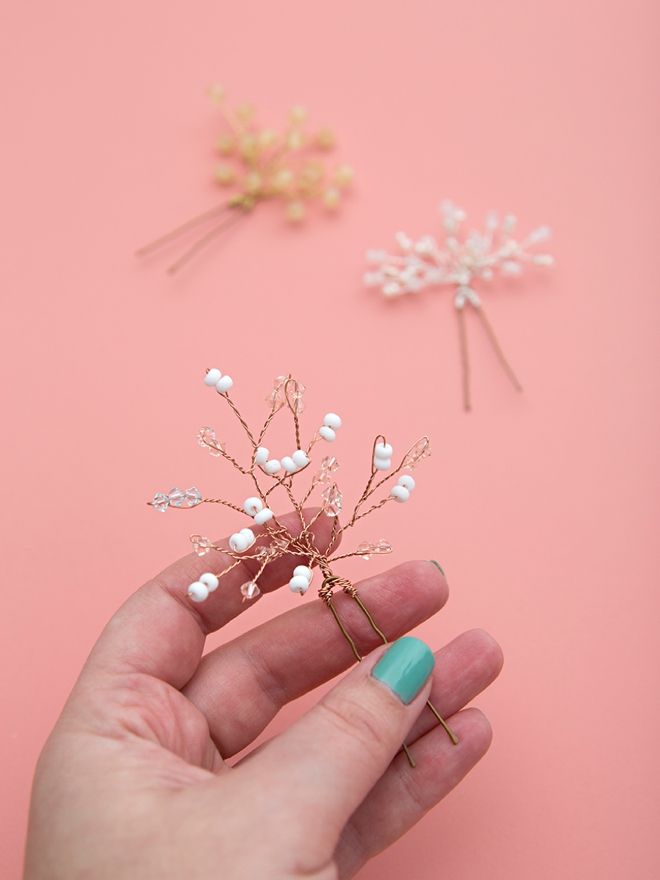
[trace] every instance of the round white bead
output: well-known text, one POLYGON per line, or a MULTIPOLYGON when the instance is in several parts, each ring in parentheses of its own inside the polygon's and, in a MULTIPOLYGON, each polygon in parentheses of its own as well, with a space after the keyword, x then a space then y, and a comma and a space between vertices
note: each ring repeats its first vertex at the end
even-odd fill
POLYGON ((273 512, 268 508, 262 508, 254 517, 254 521, 256 525, 262 525, 271 520, 273 516, 273 512))
POLYGON ((268 474, 272 476, 278 473, 281 468, 281 464, 279 460, 275 459, 269 459, 265 464, 262 469, 268 474))
POLYGON ((208 588, 203 582, 198 581, 193 583, 188 587, 187 594, 193 602, 202 602, 208 598, 209 592, 208 588))
POLYGON ((329 442, 333 442, 336 438, 335 430, 328 426, 324 425, 319 429, 319 435, 325 440, 329 442))
POLYGON ((254 517, 258 513, 263 509, 264 505, 260 498, 256 497, 249 497, 244 501, 243 508, 247 514, 254 517))
POLYGON ((374 469, 382 471, 387 470, 391 468, 391 459, 375 458, 374 461, 374 469))
POLYGON ((310 583, 313 576, 313 572, 311 568, 307 566, 303 565, 299 565, 294 568, 293 572, 293 576, 297 577, 301 576, 306 578, 310 583))
POLYGON ((227 375, 223 375, 218 381, 215 386, 218 393, 225 393, 229 391, 233 386, 233 381, 231 377, 227 375))
POLYGON ((219 584, 219 578, 214 574, 209 572, 205 572, 199 577, 199 581, 207 587, 209 593, 214 591, 218 588, 219 584))
POLYGON ((306 452, 302 449, 298 449, 292 454, 291 458, 298 468, 305 467, 309 462, 309 458, 306 452))
POLYGON ((281 460, 281 464, 284 469, 289 473, 293 473, 297 470, 297 466, 295 462, 292 457, 288 456, 284 456, 281 460))
POLYGON ((211 368, 205 375, 204 380, 204 384, 211 387, 215 386, 222 377, 221 371, 216 368, 211 368))
POLYGON ((403 486, 395 485, 390 489, 390 494, 396 501, 400 503, 404 503, 408 501, 410 497, 410 493, 408 489, 403 486))
POLYGON ((298 575, 291 578, 289 582, 289 587, 292 592, 303 594, 308 590, 309 586, 309 581, 304 575, 298 575))
POLYGON ((256 537, 251 529, 246 527, 246 528, 241 529, 239 534, 243 536, 247 542, 247 547, 251 546, 256 542, 256 537))
POLYGON ((256 449, 254 459, 256 465, 263 466, 267 463, 269 455, 269 450, 265 447, 260 446, 256 449))
POLYGON ((342 426, 342 421, 339 415, 335 413, 331 412, 325 415, 323 419, 323 424, 328 427, 336 431, 342 426))
POLYGON ((416 484, 414 479, 410 474, 405 474, 400 476, 397 482, 401 486, 405 488, 410 492, 415 488, 416 484))
POLYGON ((393 448, 391 444, 382 442, 376 444, 374 448, 374 458, 389 459, 393 456, 393 448))
POLYGON ((248 539, 243 533, 233 533, 229 539, 229 545, 232 551, 239 553, 245 552, 249 545, 248 539))

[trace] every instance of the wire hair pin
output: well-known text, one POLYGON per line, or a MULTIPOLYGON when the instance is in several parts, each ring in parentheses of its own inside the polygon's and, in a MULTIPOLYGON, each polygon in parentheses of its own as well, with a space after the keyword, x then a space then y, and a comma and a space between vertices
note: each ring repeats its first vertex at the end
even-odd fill
POLYGON ((287 122, 280 130, 264 127, 256 121, 254 108, 247 103, 231 109, 221 86, 211 88, 211 99, 217 106, 224 124, 216 146, 223 159, 215 168, 215 180, 222 187, 236 190, 226 200, 198 214, 140 248, 135 255, 142 257, 152 254, 198 230, 205 229, 168 268, 169 274, 175 274, 223 233, 249 215, 259 205, 267 201, 284 202, 286 219, 296 225, 305 219, 310 203, 320 203, 329 213, 339 209, 345 191, 350 187, 354 174, 352 167, 344 163, 331 164, 325 156, 335 148, 335 135, 326 126, 314 131, 306 128, 307 112, 302 106, 293 106, 287 122))
POLYGON ((463 408, 468 412, 471 408, 470 364, 465 312, 469 305, 479 318, 495 354, 512 385, 518 391, 522 391, 522 385, 507 358, 483 307, 482 299, 474 288, 473 283, 492 280, 496 273, 511 277, 520 276, 525 265, 552 266, 555 262, 549 254, 536 252, 535 246, 549 239, 552 231, 546 226, 539 227, 520 240, 514 237, 517 221, 514 215, 506 214, 501 220, 494 211, 487 215, 483 232, 473 231, 462 235, 462 226, 467 217, 465 211, 447 199, 440 206, 444 236, 443 245, 428 233, 415 241, 403 232, 398 232, 395 237, 400 252, 392 254, 385 250, 368 250, 366 260, 376 267, 364 273, 365 286, 379 288, 385 297, 394 298, 406 294, 415 294, 429 287, 451 287, 454 291, 454 305, 457 317, 462 381, 463 408))
MULTIPOLYGON (((202 427, 197 436, 197 443, 212 456, 225 459, 248 480, 251 494, 240 504, 221 498, 205 497, 197 487, 157 492, 148 503, 154 510, 191 509, 207 503, 228 507, 250 523, 231 534, 226 546, 194 533, 190 539, 195 552, 201 557, 219 550, 227 561, 219 571, 207 571, 187 587, 187 596, 194 603, 217 600, 211 595, 222 586, 223 578, 246 559, 255 562, 255 572, 239 589, 245 603, 261 596, 260 579, 270 564, 284 555, 300 557, 305 561, 293 567, 288 585, 293 593, 303 597, 313 583, 315 566, 322 576, 317 595, 329 610, 357 663, 363 659, 358 643, 339 612, 334 597, 341 591, 354 602, 371 629, 385 645, 389 640, 351 580, 335 571, 336 564, 343 560, 359 557, 366 560, 393 552, 391 544, 383 538, 359 543, 354 549, 341 553, 336 552, 339 539, 360 521, 389 503, 405 503, 409 501, 416 485, 412 472, 430 453, 430 440, 424 435, 393 465, 394 449, 383 434, 376 435, 370 451, 369 475, 360 496, 349 512, 335 476, 340 464, 334 455, 325 454, 313 470, 311 461, 320 446, 334 443, 343 421, 336 412, 325 413, 321 424, 308 441, 303 442, 300 419, 304 406, 304 385, 290 375, 277 377, 267 398, 268 412, 260 428, 254 431, 244 419, 237 405, 229 393, 234 384, 232 378, 215 367, 206 371, 203 382, 213 389, 238 421, 247 439, 248 454, 243 463, 229 451, 210 426, 202 427), (280 410, 288 412, 292 425, 292 450, 276 458, 264 444, 269 429, 280 410), (275 492, 297 513, 298 532, 289 530, 272 509, 275 492), (330 518, 332 523, 328 546, 323 550, 317 546, 313 525, 323 516, 330 518), (308 519, 304 507, 315 493, 320 496, 320 509, 308 519), (297 493, 301 475, 307 471, 308 487, 297 493)), ((427 706, 455 745, 459 740, 430 700, 427 706)), ((403 749, 412 767, 416 764, 406 745, 403 749)))

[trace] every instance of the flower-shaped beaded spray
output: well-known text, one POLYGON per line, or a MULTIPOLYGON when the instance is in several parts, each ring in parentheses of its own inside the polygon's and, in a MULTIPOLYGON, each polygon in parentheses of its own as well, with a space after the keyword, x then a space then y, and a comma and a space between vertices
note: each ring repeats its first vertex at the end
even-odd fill
POLYGON ((280 130, 263 127, 256 121, 253 107, 245 103, 233 109, 227 105, 223 89, 215 85, 210 96, 219 109, 223 122, 223 129, 217 141, 217 149, 223 160, 215 167, 215 180, 221 187, 233 191, 221 203, 201 213, 140 249, 137 253, 141 256, 151 253, 189 233, 208 227, 169 268, 169 273, 175 273, 227 229, 249 214, 261 203, 277 200, 283 204, 286 218, 294 225, 304 220, 310 205, 316 202, 329 212, 336 211, 341 204, 343 192, 353 183, 353 169, 347 164, 328 162, 327 155, 335 148, 335 137, 330 129, 324 127, 310 131, 306 126, 307 112, 302 106, 291 108, 288 121, 280 130))
POLYGON ((448 200, 441 205, 445 241, 441 244, 430 234, 414 240, 401 231, 395 236, 400 253, 392 254, 382 250, 369 250, 366 259, 376 267, 366 272, 364 277, 365 285, 380 288, 385 297, 396 297, 406 294, 415 294, 426 288, 448 286, 454 289, 454 306, 458 319, 462 374, 463 402, 465 410, 471 409, 468 347, 465 322, 465 308, 470 305, 480 318, 496 354, 514 387, 521 392, 522 386, 505 356, 484 310, 480 296, 474 288, 475 282, 489 281, 498 273, 507 276, 519 276, 525 265, 552 266, 554 261, 550 255, 536 252, 535 246, 549 238, 551 229, 543 225, 521 239, 515 238, 516 217, 508 213, 501 220, 494 211, 487 215, 483 232, 473 231, 461 235, 466 213, 448 200))
MULTIPOLYGON (((386 539, 362 542, 353 550, 337 554, 338 539, 362 520, 388 503, 406 504, 416 488, 412 472, 431 451, 428 437, 420 438, 396 464, 393 449, 383 434, 376 436, 370 451, 369 470, 365 486, 350 513, 334 476, 340 466, 334 454, 321 455, 316 467, 311 462, 320 448, 334 442, 343 422, 337 413, 328 412, 309 441, 303 442, 300 423, 305 386, 290 376, 276 378, 268 400, 268 412, 262 425, 256 432, 249 427, 229 393, 234 381, 215 367, 206 372, 203 383, 218 392, 219 399, 238 420, 247 439, 247 450, 243 461, 229 452, 211 427, 200 428, 197 443, 214 457, 223 458, 245 477, 249 494, 239 503, 206 496, 195 487, 157 492, 149 503, 157 511, 194 508, 202 504, 225 505, 247 522, 231 534, 226 547, 196 533, 190 537, 195 551, 200 557, 219 550, 222 562, 220 569, 212 567, 187 587, 190 602, 222 601, 222 577, 248 559, 254 573, 240 588, 244 602, 260 596, 260 579, 270 563, 286 554, 304 560, 290 571, 289 589, 302 597, 313 583, 315 566, 319 572, 318 594, 331 613, 357 661, 362 659, 359 648, 341 617, 332 597, 340 589, 355 602, 375 633, 386 644, 388 640, 352 582, 334 571, 336 563, 351 557, 368 558, 393 551, 386 539), (292 423, 291 448, 272 451, 266 446, 268 431, 280 410, 290 415, 292 423), (317 546, 313 526, 320 517, 331 518, 331 535, 324 550, 317 546), (287 508, 293 507, 298 523, 292 532, 273 510, 278 495, 287 508), (321 497, 318 512, 306 516, 304 510, 316 492, 321 497)), ((457 739, 430 701, 427 705, 455 744, 457 739)), ((404 747, 409 760, 414 765, 408 749, 404 747)))

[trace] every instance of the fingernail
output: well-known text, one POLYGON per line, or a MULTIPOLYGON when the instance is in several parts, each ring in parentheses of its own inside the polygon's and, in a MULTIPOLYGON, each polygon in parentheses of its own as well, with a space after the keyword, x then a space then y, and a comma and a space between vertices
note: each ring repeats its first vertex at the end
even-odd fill
POLYGON ((435 560, 429 560, 432 564, 438 568, 443 575, 444 576, 446 576, 444 571, 440 564, 435 560))
POLYGON ((394 642, 373 668, 372 675, 395 693, 404 704, 409 704, 417 696, 432 673, 435 663, 435 658, 430 648, 422 641, 413 637, 407 636, 401 638, 394 642))

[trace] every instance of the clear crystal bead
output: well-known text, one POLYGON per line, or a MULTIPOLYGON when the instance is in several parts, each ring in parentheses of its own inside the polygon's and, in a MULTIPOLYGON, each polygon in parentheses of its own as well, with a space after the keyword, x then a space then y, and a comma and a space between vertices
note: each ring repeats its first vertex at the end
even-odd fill
POLYGON ((317 474, 317 481, 321 483, 329 483, 330 475, 337 471, 339 467, 339 461, 333 456, 327 456, 322 459, 319 470, 317 474))
POLYGON ((192 507, 196 506, 202 502, 202 497, 201 493, 197 487, 190 487, 185 493, 184 506, 188 507, 192 507))
POLYGON ((259 596, 261 592, 258 584, 254 581, 248 581, 241 585, 240 590, 242 595, 245 600, 251 600, 259 596))
POLYGON ((377 555, 386 554, 392 552, 392 547, 390 543, 384 539, 380 538, 375 542, 363 542, 357 547, 357 552, 363 559, 368 561, 372 555, 377 555))
POLYGON ((168 507, 170 503, 170 498, 166 494, 159 492, 155 493, 151 502, 150 503, 152 507, 156 510, 160 512, 165 512, 168 507))
POLYGON ((430 442, 428 437, 423 437, 407 452, 403 462, 403 467, 412 470, 424 459, 430 456, 430 442))
POLYGON ((218 440, 214 429, 205 425, 199 431, 197 435, 197 441, 199 446, 207 450, 213 457, 218 457, 222 454, 223 448, 222 442, 218 440))
POLYGON ((169 491, 168 495, 170 506, 178 508, 183 507, 185 503, 186 492, 179 488, 174 488, 169 491))
POLYGON ((194 552, 201 557, 207 554, 211 550, 213 549, 213 543, 209 538, 199 535, 193 535, 189 537, 192 544, 194 552))
POLYGON ((335 517, 340 514, 343 506, 343 497, 337 485, 333 483, 324 490, 321 495, 323 512, 330 517, 335 517))
POLYGON ((285 376, 277 376, 273 382, 273 389, 267 397, 266 402, 277 409, 281 408, 285 404, 284 387, 287 377, 285 376))

